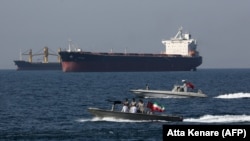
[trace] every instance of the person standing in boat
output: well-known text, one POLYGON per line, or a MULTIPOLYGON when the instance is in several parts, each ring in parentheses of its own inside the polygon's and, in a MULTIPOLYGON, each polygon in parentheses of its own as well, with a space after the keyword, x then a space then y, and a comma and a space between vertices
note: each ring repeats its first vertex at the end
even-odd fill
POLYGON ((137 106, 135 99, 136 98, 133 98, 130 104, 129 112, 132 113, 136 113, 137 111, 137 109, 136 104, 137 106))
POLYGON ((129 103, 127 97, 123 103, 122 111, 120 112, 128 112, 129 110, 129 103))
POLYGON ((187 81, 186 80, 182 80, 183 85, 182 88, 184 92, 187 92, 187 81))
POLYGON ((146 90, 149 90, 149 86, 150 85, 146 84, 146 90))
POLYGON ((189 89, 193 90, 194 89, 194 85, 190 82, 185 81, 187 80, 182 80, 183 84, 184 93, 185 92, 189 91, 187 90, 189 89))
POLYGON ((142 100, 140 99, 138 103, 137 108, 138 109, 137 112, 140 113, 144 113, 144 104, 142 100))

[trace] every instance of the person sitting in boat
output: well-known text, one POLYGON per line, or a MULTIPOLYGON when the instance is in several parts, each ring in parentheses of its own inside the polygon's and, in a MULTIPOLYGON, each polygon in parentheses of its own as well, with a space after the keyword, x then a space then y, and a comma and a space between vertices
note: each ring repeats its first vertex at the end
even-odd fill
POLYGON ((138 103, 137 108, 138 109, 137 112, 140 113, 144 113, 144 104, 142 100, 140 99, 138 103))
POLYGON ((120 112, 128 112, 129 110, 128 111, 129 107, 128 109, 129 105, 129 103, 127 97, 123 103, 122 111, 120 112))
POLYGON ((137 111, 137 109, 136 104, 137 106, 135 99, 136 98, 133 98, 130 104, 129 112, 132 113, 136 113, 137 111))

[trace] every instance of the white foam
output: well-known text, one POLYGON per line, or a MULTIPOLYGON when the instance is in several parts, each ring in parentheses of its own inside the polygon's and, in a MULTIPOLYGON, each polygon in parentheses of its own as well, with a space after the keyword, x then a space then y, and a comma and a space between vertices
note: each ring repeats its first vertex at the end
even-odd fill
POLYGON ((197 118, 192 118, 184 119, 184 122, 195 122, 212 123, 226 123, 243 122, 250 122, 250 115, 246 115, 242 114, 244 115, 205 115, 201 117, 197 118))
POLYGON ((229 99, 245 98, 250 98, 250 93, 246 93, 240 92, 238 93, 226 94, 220 95, 216 97, 213 98, 229 99))

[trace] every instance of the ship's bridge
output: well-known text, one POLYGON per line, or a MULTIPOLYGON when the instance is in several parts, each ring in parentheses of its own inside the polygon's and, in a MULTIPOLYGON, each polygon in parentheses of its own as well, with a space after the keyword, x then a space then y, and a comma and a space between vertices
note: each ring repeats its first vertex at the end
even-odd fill
POLYGON ((165 46, 165 54, 175 55, 192 56, 198 55, 198 52, 196 51, 197 45, 196 40, 195 40, 191 38, 191 34, 187 33, 183 34, 182 32, 182 28, 181 27, 175 37, 170 39, 171 40, 163 40, 162 42, 165 46))

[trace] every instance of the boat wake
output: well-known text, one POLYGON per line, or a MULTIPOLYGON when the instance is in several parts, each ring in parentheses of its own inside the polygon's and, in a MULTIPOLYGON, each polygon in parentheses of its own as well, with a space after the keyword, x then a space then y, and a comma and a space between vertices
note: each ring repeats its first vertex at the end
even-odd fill
POLYGON ((250 123, 250 115, 246 115, 242 114, 244 115, 205 115, 201 117, 197 118, 189 118, 182 120, 185 122, 192 122, 209 123, 240 123, 238 122, 243 123, 250 123))
POLYGON ((250 98, 250 93, 246 93, 240 92, 239 93, 225 94, 214 97, 215 98, 227 99, 231 99, 246 98, 250 98))

